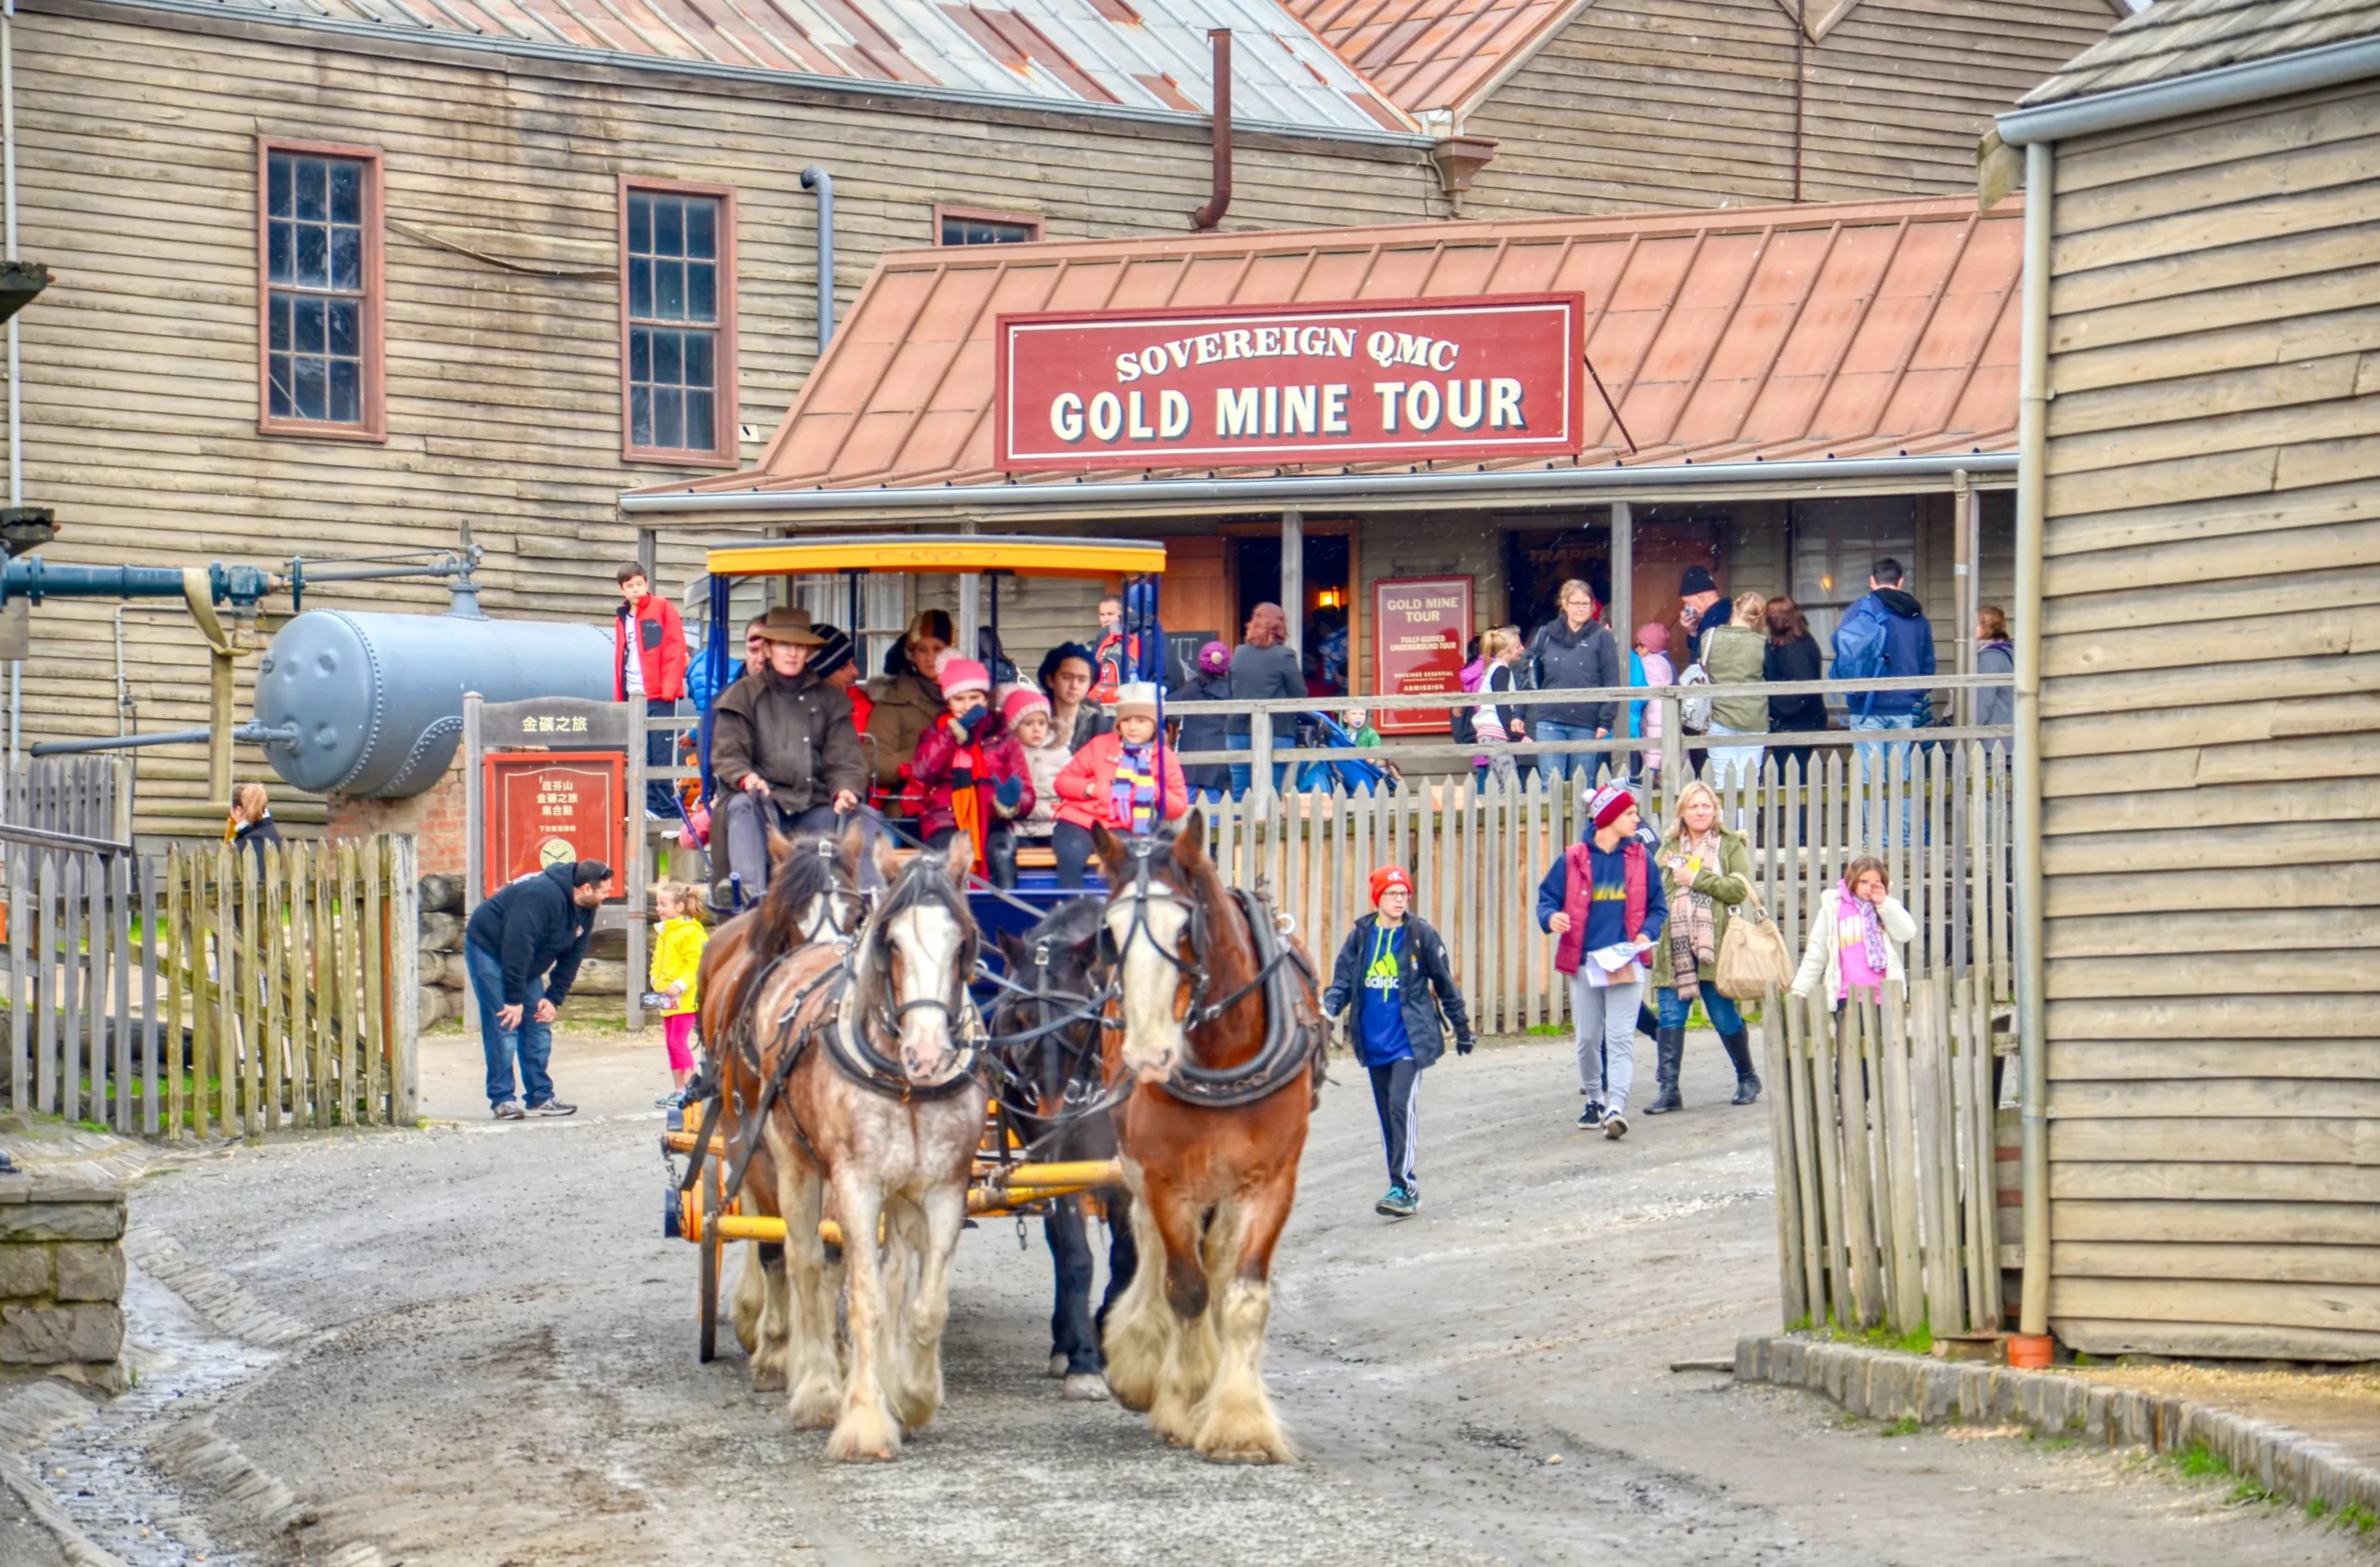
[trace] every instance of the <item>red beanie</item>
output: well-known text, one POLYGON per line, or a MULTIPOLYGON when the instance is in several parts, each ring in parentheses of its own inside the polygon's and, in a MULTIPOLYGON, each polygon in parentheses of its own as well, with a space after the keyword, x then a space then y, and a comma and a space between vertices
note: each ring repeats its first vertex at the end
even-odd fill
POLYGON ((1617 782, 1605 786, 1591 798, 1589 807, 1594 827, 1599 830, 1610 826, 1626 811, 1635 806, 1635 799, 1628 789, 1617 782))
POLYGON ((1385 892, 1391 888, 1401 888, 1409 896, 1415 891, 1410 877, 1401 866, 1389 865, 1378 868, 1370 873, 1368 883, 1371 901, 1377 907, 1385 892))

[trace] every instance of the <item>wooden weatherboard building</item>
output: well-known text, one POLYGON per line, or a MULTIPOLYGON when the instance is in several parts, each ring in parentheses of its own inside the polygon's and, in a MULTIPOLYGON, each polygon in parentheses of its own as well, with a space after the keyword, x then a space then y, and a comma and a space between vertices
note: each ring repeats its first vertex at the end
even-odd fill
POLYGON ((2019 767, 2029 768, 2027 684, 2038 680, 2039 930, 2028 1180, 2027 1333, 2047 1329, 2078 1351, 2380 1361, 2380 4, 2162 0, 2033 91, 1999 129, 2025 155, 2036 274, 2022 452, 2023 553, 2038 567, 2038 616, 2019 615, 2019 767))
MULTIPOLYGON (((1426 138, 1272 0, 1039 0, 950 8, 904 0, 332 0, 292 7, 254 0, 25 0, 14 21, 22 253, 49 265, 52 286, 22 317, 25 499, 58 513, 50 561, 185 565, 451 550, 464 523, 486 549, 485 605, 496 616, 607 621, 615 566, 639 549, 615 503, 623 488, 749 464, 809 372, 820 341, 821 170, 835 187, 833 287, 846 306, 884 249, 1182 232, 1210 192, 1211 26, 1236 30, 1236 183, 1225 229, 1426 220, 1447 210, 1426 138)), ((35 610, 22 699, 26 741, 183 729, 206 723, 205 647, 179 606, 50 601, 35 610)), ((199 747, 140 752, 141 830, 212 832, 223 803, 205 797, 199 747)), ((309 605, 443 608, 437 584, 406 581, 309 592, 309 605)), ((657 582, 676 595, 700 567, 694 548, 665 541, 657 582)), ((260 751, 241 748, 239 776, 268 777, 260 751)), ((322 807, 284 798, 281 811, 302 825, 322 807)), ((240 663, 242 717, 255 658, 240 663)))

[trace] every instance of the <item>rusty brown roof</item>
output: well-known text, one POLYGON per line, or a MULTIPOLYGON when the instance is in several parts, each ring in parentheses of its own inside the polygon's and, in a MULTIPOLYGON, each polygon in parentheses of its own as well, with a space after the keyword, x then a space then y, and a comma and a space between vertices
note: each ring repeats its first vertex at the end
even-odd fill
MULTIPOLYGON (((1585 299, 1587 357, 1612 411, 1590 392, 1584 467, 1945 454, 2013 449, 2016 397, 2021 203, 2012 200, 1979 217, 1967 197, 1699 212, 1010 246, 887 254, 753 471, 639 493, 673 495, 992 483, 993 335, 1000 313, 1578 292, 1585 299)), ((1461 465, 1487 468, 1551 466, 1540 459, 1461 465)), ((1400 472, 1386 463, 1349 471, 1400 472)))
POLYGON ((1582 0, 1285 0, 1288 8, 1384 95, 1409 114, 1461 109, 1512 65, 1529 54, 1562 22, 1580 9, 1582 0))

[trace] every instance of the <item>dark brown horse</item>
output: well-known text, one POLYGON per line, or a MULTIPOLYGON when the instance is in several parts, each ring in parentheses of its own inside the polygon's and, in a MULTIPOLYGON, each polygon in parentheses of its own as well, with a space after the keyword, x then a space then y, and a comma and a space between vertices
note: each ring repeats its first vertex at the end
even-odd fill
POLYGON ((1105 918, 1120 976, 1121 1029, 1106 1042, 1108 1075, 1128 1074, 1137 1085, 1115 1113, 1124 1171, 1131 1191, 1141 1266, 1104 1331, 1108 1383, 1120 1402, 1147 1412, 1159 1433, 1214 1460, 1279 1462, 1293 1458, 1261 1376, 1274 1248, 1291 1210, 1323 1042, 1312 963, 1262 900, 1229 891, 1206 856, 1203 814, 1194 812, 1179 830, 1128 843, 1102 830, 1095 839, 1111 893, 1105 918))

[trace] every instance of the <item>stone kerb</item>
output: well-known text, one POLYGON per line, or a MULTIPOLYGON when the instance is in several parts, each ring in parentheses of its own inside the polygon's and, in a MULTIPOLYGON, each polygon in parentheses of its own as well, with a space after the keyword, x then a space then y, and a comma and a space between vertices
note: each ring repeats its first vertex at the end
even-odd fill
POLYGON ((122 1245, 126 1212, 124 1189, 112 1181, 64 1173, 0 1173, 0 1376, 50 1374, 114 1392, 122 1388, 126 1261, 122 1245))

